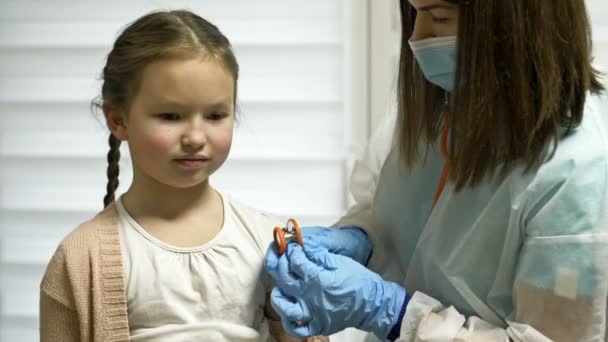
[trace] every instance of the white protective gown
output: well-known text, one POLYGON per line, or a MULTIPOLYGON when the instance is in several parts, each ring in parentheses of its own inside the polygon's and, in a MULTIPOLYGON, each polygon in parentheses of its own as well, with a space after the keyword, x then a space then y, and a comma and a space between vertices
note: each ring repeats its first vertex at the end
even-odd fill
POLYGON ((395 115, 389 116, 372 138, 364 156, 355 165, 351 189, 356 203, 334 226, 357 226, 365 229, 376 244, 369 267, 387 279, 401 283, 412 297, 403 320, 400 341, 606 341, 608 270, 608 104, 605 98, 589 95, 582 124, 560 142, 554 156, 529 174, 519 168, 510 173, 506 179, 488 178, 478 186, 456 193, 448 181, 434 209, 432 204, 444 161, 437 145, 431 149, 425 162, 421 162, 409 173, 405 172, 393 143, 395 115))

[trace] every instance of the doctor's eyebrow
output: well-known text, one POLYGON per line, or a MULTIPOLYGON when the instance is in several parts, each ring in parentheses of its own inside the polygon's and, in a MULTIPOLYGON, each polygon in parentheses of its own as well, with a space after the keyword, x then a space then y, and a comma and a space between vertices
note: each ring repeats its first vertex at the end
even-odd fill
POLYGON ((417 11, 429 11, 437 9, 448 9, 448 10, 457 8, 457 4, 451 3, 447 3, 446 0, 438 0, 433 3, 426 5, 421 6, 417 9, 413 2, 416 0, 405 0, 417 11))
POLYGON ((423 6, 416 10, 419 11, 429 11, 437 9, 453 9, 456 7, 452 5, 440 4, 433 4, 431 5, 423 6))

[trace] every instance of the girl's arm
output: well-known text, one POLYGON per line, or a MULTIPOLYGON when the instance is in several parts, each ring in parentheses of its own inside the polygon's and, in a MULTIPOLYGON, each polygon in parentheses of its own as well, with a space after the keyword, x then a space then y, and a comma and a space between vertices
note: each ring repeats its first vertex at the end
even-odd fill
POLYGON ((41 290, 40 297, 40 342, 64 342, 79 341, 79 326, 76 311, 66 305, 61 303, 48 294, 43 290, 41 290))
POLYGON ((68 280, 67 275, 65 257, 61 245, 53 256, 48 265, 40 287, 39 319, 40 329, 40 342, 73 342, 80 341, 80 328, 78 318, 68 280))

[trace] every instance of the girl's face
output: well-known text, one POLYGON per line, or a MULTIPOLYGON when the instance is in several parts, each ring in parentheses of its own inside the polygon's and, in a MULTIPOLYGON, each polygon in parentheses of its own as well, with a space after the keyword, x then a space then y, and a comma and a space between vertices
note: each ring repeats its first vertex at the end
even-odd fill
POLYGON ((414 28, 409 41, 415 41, 432 38, 457 35, 458 27, 458 4, 442 0, 409 0, 410 5, 416 10, 416 16, 414 28))
POLYGON ((212 57, 205 56, 186 59, 168 59, 149 64, 143 71, 139 89, 132 100, 124 122, 124 138, 128 143, 134 169, 134 182, 140 180, 146 181, 153 180, 172 187, 181 188, 193 187, 202 183, 225 162, 231 148, 235 115, 234 102, 234 80, 231 74, 217 61, 212 57))

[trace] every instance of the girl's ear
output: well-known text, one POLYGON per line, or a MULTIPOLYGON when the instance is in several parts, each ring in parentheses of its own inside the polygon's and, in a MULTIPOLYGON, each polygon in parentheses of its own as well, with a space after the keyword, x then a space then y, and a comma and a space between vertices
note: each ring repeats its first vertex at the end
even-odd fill
POLYGON ((127 134, 125 118, 123 112, 117 107, 112 104, 108 101, 103 101, 103 110, 107 125, 109 129, 116 138, 122 141, 129 139, 127 134))

